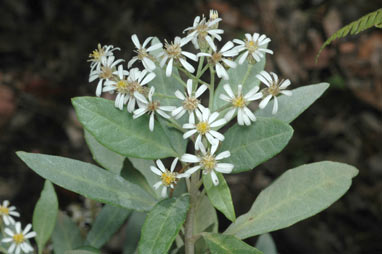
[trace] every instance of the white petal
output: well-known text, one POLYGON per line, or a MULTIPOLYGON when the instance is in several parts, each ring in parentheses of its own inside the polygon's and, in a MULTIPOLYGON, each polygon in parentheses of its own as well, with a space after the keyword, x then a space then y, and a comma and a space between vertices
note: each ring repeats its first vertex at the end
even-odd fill
POLYGON ((178 158, 175 158, 172 163, 170 169, 171 172, 173 172, 175 168, 178 161, 178 158))
POLYGON ((34 232, 31 232, 25 235, 24 237, 28 239, 29 238, 35 237, 36 236, 36 232, 32 231, 34 232))
POLYGON ((140 43, 136 34, 133 34, 131 37, 132 40, 135 46, 135 47, 139 49, 141 47, 140 43))
POLYGON ((165 186, 163 186, 163 188, 161 192, 161 195, 164 199, 167 195, 167 187, 165 186))
POLYGON ((152 112, 150 116, 149 123, 149 127, 150 131, 153 131, 154 129, 154 112, 152 112))
POLYGON ((199 165, 197 166, 195 166, 189 169, 184 173, 189 176, 190 176, 194 173, 199 169, 202 167, 199 165))
POLYGON ((140 83, 142 86, 148 83, 153 80, 156 76, 156 74, 154 73, 149 73, 140 83))
POLYGON ((211 114, 208 119, 208 123, 210 124, 216 120, 219 115, 219 113, 217 112, 215 112, 211 114))
POLYGON ((182 156, 180 160, 184 162, 191 163, 196 163, 200 162, 200 158, 194 155, 190 154, 186 154, 182 155, 182 156))
POLYGON ((152 60, 147 57, 144 57, 143 60, 142 59, 144 65, 147 70, 148 68, 148 71, 151 71, 155 69, 156 68, 155 64, 152 60))
POLYGON ((208 88, 207 85, 204 84, 200 86, 197 90, 195 94, 195 98, 197 98, 203 94, 206 90, 208 88))
POLYGON ((231 156, 231 153, 228 151, 224 151, 220 153, 214 158, 217 160, 221 160, 225 158, 227 158, 231 156))
POLYGON ((280 91, 280 93, 286 95, 287 96, 291 96, 292 95, 292 91, 286 90, 282 90, 284 91, 280 91))
POLYGON ((234 167, 234 165, 229 163, 217 163, 216 167, 215 168, 216 171, 223 173, 231 173, 234 167))
POLYGON ((225 140, 224 139, 224 135, 223 135, 220 133, 214 130, 210 130, 209 133, 217 139, 221 141, 225 140))
POLYGON ((210 128, 211 127, 213 128, 218 127, 222 125, 226 124, 227 121, 223 118, 221 119, 220 119, 210 124, 210 128))
POLYGON ((240 109, 239 108, 237 116, 237 120, 239 125, 244 125, 243 114, 242 110, 240 109))
POLYGON ((246 107, 243 108, 243 109, 245 113, 252 121, 256 121, 256 117, 251 110, 246 107))
POLYGON ((134 97, 140 101, 141 102, 147 104, 149 103, 145 97, 145 96, 140 93, 136 91, 134 93, 134 97))
POLYGON ((162 181, 159 181, 157 182, 153 185, 154 189, 158 189, 162 184, 162 181))
POLYGON ((271 93, 270 95, 266 96, 260 103, 259 106, 261 109, 265 108, 268 103, 272 97, 271 93))
POLYGON ((23 232, 23 235, 27 234, 30 230, 32 227, 32 226, 29 222, 29 225, 28 223, 23 232))
POLYGON ((211 171, 210 176, 211 174, 211 178, 212 180, 214 185, 217 186, 219 183, 219 181, 217 176, 215 172, 213 171, 211 171))
POLYGON ((236 108, 232 108, 232 109, 228 111, 224 117, 227 122, 232 119, 232 118, 236 111, 236 108))
POLYGON ((232 102, 232 98, 228 97, 226 94, 221 94, 220 93, 219 98, 227 102, 232 102))
POLYGON ((191 73, 194 73, 195 69, 194 67, 185 60, 182 58, 179 59, 181 63, 186 70, 191 73))
POLYGON ((291 83, 289 79, 285 79, 287 80, 284 80, 280 86, 280 89, 284 89, 288 87, 291 83))
POLYGON ((180 112, 184 111, 185 112, 184 108, 182 107, 184 106, 181 106, 177 108, 171 112, 171 115, 174 116, 178 115, 180 112))
POLYGON ((198 58, 197 55, 194 54, 189 52, 182 51, 182 53, 180 54, 182 54, 194 61, 197 61, 198 58))
MULTIPOLYGON (((161 106, 160 108, 156 110, 157 113, 164 118, 168 119, 171 117, 163 111, 162 108, 165 108, 165 106, 161 106)), ((173 109, 173 107, 171 106, 167 106, 171 108, 169 111, 172 111, 173 109)))
POLYGON ((184 93, 181 93, 178 89, 175 93, 175 95, 178 99, 183 100, 185 100, 186 97, 182 94, 184 93))
POLYGON ((153 51, 158 49, 162 47, 163 46, 162 43, 158 43, 156 44, 155 44, 146 49, 147 52, 153 51))
POLYGON ((276 114, 278 110, 278 101, 277 97, 274 97, 274 103, 273 107, 272 114, 276 114))
POLYGON ((147 38, 146 38, 142 45, 142 48, 146 48, 147 44, 149 43, 152 38, 153 40, 153 37, 151 36, 147 38))
POLYGON ((267 86, 269 87, 270 86, 270 82, 261 75, 259 74, 257 74, 256 77, 267 86))
POLYGON ((235 96, 229 84, 225 84, 223 87, 226 92, 229 96, 229 97, 234 98, 235 96))
POLYGON ((247 57, 248 57, 249 51, 245 51, 240 57, 239 60, 239 64, 243 64, 247 57))
POLYGON ((173 63, 173 59, 171 58, 168 63, 167 65, 166 72, 166 76, 169 77, 171 76, 173 63))
POLYGON ((187 82, 187 90, 188 96, 191 96, 192 94, 192 89, 193 91, 192 87, 193 87, 192 83, 192 79, 188 79, 187 82))
POLYGON ((161 176, 162 174, 162 172, 157 168, 153 166, 150 166, 151 171, 157 175, 161 176))
POLYGON ((197 132, 197 130, 195 129, 188 131, 187 132, 183 134, 183 139, 187 139, 188 138, 197 132))
POLYGON ((210 36, 206 36, 205 39, 209 45, 213 50, 215 53, 216 51, 216 47, 214 43, 213 42, 212 38, 210 36))
POLYGON ((233 47, 235 45, 230 41, 228 41, 228 43, 227 41, 221 49, 220 52, 222 53, 227 51, 233 47))
POLYGON ((4 230, 6 234, 7 234, 12 237, 14 234, 9 228, 5 228, 4 230))
POLYGON ((237 64, 234 62, 228 59, 223 58, 222 61, 227 65, 232 68, 236 68, 237 64))

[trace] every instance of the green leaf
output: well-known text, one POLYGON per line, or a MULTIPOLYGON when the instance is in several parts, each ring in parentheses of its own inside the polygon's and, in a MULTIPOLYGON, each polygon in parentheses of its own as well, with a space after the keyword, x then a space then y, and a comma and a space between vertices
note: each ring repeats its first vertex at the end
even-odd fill
POLYGON ((260 235, 260 236, 257 241, 255 247, 260 250, 265 254, 277 254, 277 251, 276 246, 270 234, 268 233, 260 235))
MULTIPOLYGON (((218 233, 218 220, 216 210, 211 203, 208 197, 205 194, 203 197, 198 199, 198 201, 194 205, 194 210, 195 212, 193 218, 193 234, 195 235, 199 234, 203 232, 211 232, 218 233)), ((208 249, 206 243, 202 237, 195 242, 195 253, 206 253, 207 249, 208 249)))
POLYGON ((250 170, 279 153, 288 143, 293 133, 293 129, 287 124, 276 119, 268 118, 259 118, 250 126, 240 126, 236 124, 229 129, 225 134, 225 139, 220 150, 223 151, 227 150, 231 152, 231 156, 224 161, 235 165, 232 173, 236 173, 250 170))
POLYGON ((273 115, 272 112, 274 101, 269 102, 267 106, 263 109, 257 110, 255 114, 256 116, 276 118, 284 122, 289 123, 295 119, 302 113, 320 97, 326 90, 330 85, 327 83, 321 83, 317 84, 309 85, 292 90, 293 94, 290 96, 282 95, 278 97, 278 101, 279 105, 277 113, 273 115))
POLYGON ((217 214, 215 209, 206 195, 204 195, 204 197, 199 199, 194 208, 195 212, 194 216, 193 231, 194 235, 198 234, 199 233, 207 231, 210 232, 217 232, 218 230, 218 221, 217 214))
POLYGON ((222 174, 218 172, 215 172, 219 180, 219 183, 216 187, 213 183, 210 175, 203 174, 203 183, 207 193, 209 199, 215 208, 222 212, 229 220, 234 221, 236 218, 231 195, 230 190, 222 174))
POLYGON ((241 239, 273 231, 290 226, 302 220, 312 216, 327 208, 344 194, 350 187, 352 178, 358 174, 358 170, 350 165, 334 162, 324 161, 321 162, 303 165, 287 171, 272 184, 260 193, 250 210, 245 214, 237 218, 236 222, 229 226, 225 233, 234 235, 241 239))
POLYGON ((41 176, 62 187, 103 203, 108 203, 129 209, 142 210, 149 210, 155 205, 155 199, 139 186, 129 181, 125 181, 122 177, 104 170, 94 165, 71 159, 55 156, 22 152, 17 152, 17 155, 34 171, 41 176))
POLYGON ((216 89, 214 99, 213 107, 213 111, 214 111, 223 106, 227 103, 219 98, 220 94, 225 94, 225 91, 223 87, 226 83, 230 85, 234 93, 236 93, 238 85, 242 84, 244 94, 246 93, 254 87, 259 85, 260 81, 255 76, 263 70, 264 70, 265 62, 265 57, 262 58, 261 61, 255 64, 248 64, 248 61, 245 61, 242 65, 238 64, 239 56, 236 60, 237 66, 236 68, 231 68, 227 71, 229 75, 229 80, 221 79, 217 88, 216 89))
POLYGON ((125 157, 118 154, 110 150, 104 146, 99 143, 88 131, 84 130, 84 136, 90 150, 95 161, 104 168, 116 174, 120 174, 120 172, 123 166, 123 163, 125 159, 125 157))
POLYGON ((125 236, 123 254, 135 254, 136 252, 140 236, 142 227, 146 218, 146 213, 138 212, 133 212, 131 216, 129 217, 127 225, 125 232, 126 238, 125 236))
POLYGON ((84 127, 97 141, 111 150, 124 156, 148 159, 167 158, 165 157, 177 156, 177 153, 166 138, 165 133, 158 122, 156 121, 154 132, 150 131, 148 125, 149 120, 147 115, 135 119, 125 110, 122 111, 114 107, 113 101, 107 100, 102 98, 90 97, 77 97, 72 99, 72 102, 77 114, 78 119, 84 127))
POLYGON ((110 238, 121 226, 124 223, 131 211, 123 208, 117 207, 110 205, 105 205, 97 216, 95 221, 92 227, 87 236, 86 242, 90 245, 94 247, 99 248, 103 246, 110 238))
POLYGON ((138 253, 143 254, 160 254, 167 253, 186 218, 187 212, 189 208, 189 195, 184 195, 178 198, 171 198, 163 200, 156 205, 149 213, 143 226, 138 247, 138 253))
POLYGON ((54 253, 57 254, 64 254, 66 251, 75 249, 83 244, 83 240, 81 236, 81 232, 76 225, 68 216, 61 212, 58 214, 57 221, 52 237, 54 253))
POLYGON ((65 251, 65 254, 99 254, 102 252, 98 249, 94 248, 90 246, 83 246, 85 247, 81 247, 75 250, 73 250, 65 251))
POLYGON ((234 236, 230 235, 223 235, 215 233, 205 233, 207 234, 203 234, 203 237, 207 243, 208 246, 211 252, 211 254, 263 254, 262 252, 255 248, 247 244, 234 236))
POLYGON ((374 26, 379 27, 382 25, 382 8, 367 14, 355 21, 354 21, 338 30, 325 41, 321 47, 316 57, 315 61, 317 62, 320 54, 321 54, 322 50, 333 41, 336 39, 345 37, 349 32, 351 30, 350 34, 357 34, 361 32, 374 26))
MULTIPOLYGON (((147 192, 157 199, 159 197, 156 192, 156 191, 151 184, 150 186, 145 177, 141 172, 137 170, 129 160, 125 160, 123 169, 121 172, 121 176, 125 179, 138 185, 147 192)), ((150 171, 152 174, 151 170, 150 171)))
POLYGON ((35 207, 33 215, 33 229, 36 233, 36 241, 38 248, 38 253, 41 254, 45 245, 50 238, 56 224, 56 220, 58 212, 58 200, 53 186, 50 182, 46 180, 40 197, 35 207))

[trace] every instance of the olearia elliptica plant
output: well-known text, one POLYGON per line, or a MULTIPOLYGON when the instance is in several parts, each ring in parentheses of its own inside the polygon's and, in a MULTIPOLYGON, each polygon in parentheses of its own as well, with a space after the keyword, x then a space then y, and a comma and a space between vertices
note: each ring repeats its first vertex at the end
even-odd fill
POLYGON ((342 196, 350 187, 352 178, 357 175, 357 169, 346 164, 328 161, 306 164, 286 171, 272 184, 261 192, 248 212, 237 217, 225 175, 252 170, 262 163, 278 154, 288 143, 294 132, 290 123, 322 95, 329 85, 325 83, 302 86, 290 91, 291 80, 281 78, 275 72, 264 70, 266 57, 275 54, 269 47, 271 38, 256 32, 228 42, 223 41, 224 30, 220 28, 222 20, 216 11, 211 11, 209 17, 197 16, 192 25, 184 30, 182 35, 162 42, 158 38, 150 37, 143 40, 134 34, 131 38, 135 48, 132 59, 127 62, 114 56, 121 49, 110 45, 100 46, 90 54, 90 70, 89 81, 96 84, 96 97, 77 97, 72 100, 78 118, 85 130, 85 138, 94 159, 100 166, 55 156, 17 152, 18 156, 32 169, 47 180, 39 202, 35 209, 37 240, 39 252, 52 234, 53 250, 58 253, 85 249, 96 253, 127 220, 124 253, 187 253, 236 253, 263 253, 245 242, 246 238, 262 235, 259 241, 270 232, 290 226, 325 209, 342 196), (57 199, 51 182, 92 199, 106 204, 93 222, 90 230, 81 230, 61 212, 58 217, 57 199), (218 232, 219 225, 217 210, 233 223, 224 232, 218 232), (52 225, 48 233, 38 231, 40 217, 44 217, 44 224, 52 225), (58 237, 68 227, 73 233, 69 240, 58 237), (42 209, 42 200, 51 200, 56 209, 49 207, 42 209), (114 101, 98 97, 106 93, 114 94, 114 101))

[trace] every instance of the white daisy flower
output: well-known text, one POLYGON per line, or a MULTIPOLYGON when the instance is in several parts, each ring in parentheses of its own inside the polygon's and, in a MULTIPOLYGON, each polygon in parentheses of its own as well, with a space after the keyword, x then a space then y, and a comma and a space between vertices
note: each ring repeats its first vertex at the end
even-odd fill
POLYGON ((201 20, 200 16, 197 16, 194 20, 192 27, 187 28, 182 32, 188 32, 188 35, 185 37, 193 41, 195 49, 203 48, 207 48, 208 44, 211 48, 215 48, 213 41, 215 38, 220 41, 222 39, 220 35, 224 33, 224 30, 217 28, 218 23, 223 19, 219 18, 208 20, 207 22, 204 16, 201 20))
POLYGON ((174 189, 175 185, 180 178, 188 177, 188 175, 184 174, 180 174, 176 172, 174 172, 174 170, 178 161, 178 158, 175 158, 173 161, 169 170, 164 166, 161 160, 156 160, 157 167, 153 166, 150 167, 151 171, 157 175, 161 177, 161 181, 159 181, 152 186, 156 189, 158 189, 162 184, 163 186, 162 190, 161 192, 161 196, 166 198, 167 194, 167 188, 169 187, 173 189, 174 189))
POLYGON ((181 157, 181 161, 188 163, 199 163, 195 166, 186 171, 184 174, 189 176, 201 168, 203 169, 203 174, 210 174, 213 182, 215 186, 219 184, 219 181, 215 171, 222 173, 231 173, 235 165, 228 163, 220 163, 217 161, 227 158, 231 155, 229 151, 224 151, 215 156, 214 153, 216 152, 218 145, 216 142, 213 146, 212 144, 210 151, 207 152, 202 144, 201 149, 202 155, 198 156, 190 154, 185 154, 181 157))
POLYGON ((111 56, 113 55, 113 51, 118 50, 120 50, 120 48, 116 47, 115 49, 113 45, 105 45, 101 47, 101 45, 99 42, 98 47, 98 48, 94 50, 93 51, 89 56, 90 59, 87 61, 91 62, 90 67, 91 67, 91 71, 95 69, 100 69, 101 62, 102 58, 111 56))
POLYGON ((9 204, 10 204, 8 200, 4 200, 2 204, 1 206, 0 204, 0 218, 4 221, 5 225, 15 224, 15 220, 10 216, 19 217, 20 215, 19 213, 15 211, 16 209, 16 207, 14 206, 10 206, 9 208, 9 204))
POLYGON ((193 92, 192 85, 192 79, 188 79, 187 84, 187 92, 183 94, 183 93, 178 90, 175 92, 175 96, 179 99, 182 100, 182 106, 181 106, 177 108, 172 111, 172 116, 176 118, 174 119, 178 119, 181 118, 187 111, 189 114, 189 122, 191 123, 195 123, 195 116, 194 112, 197 110, 202 110, 203 106, 198 99, 205 91, 208 87, 204 84, 199 87, 196 91, 194 95, 192 95, 192 90, 193 92))
POLYGON ((289 79, 283 80, 279 80, 277 75, 275 73, 271 72, 269 73, 265 71, 261 71, 260 73, 255 76, 263 83, 268 87, 262 90, 263 98, 259 105, 261 109, 265 108, 268 103, 271 99, 273 96, 274 98, 274 103, 273 107, 272 114, 276 114, 278 110, 278 102, 277 97, 280 93, 285 95, 287 96, 291 96, 293 91, 285 90, 291 83, 289 79))
POLYGON ((130 72, 122 69, 124 68, 120 65, 117 72, 115 73, 119 78, 115 80, 107 81, 103 90, 105 92, 109 92, 113 93, 115 90, 117 93, 115 100, 115 107, 116 107, 122 110, 123 109, 123 105, 127 104, 127 108, 128 112, 132 113, 135 109, 136 99, 135 92, 138 92, 140 94, 144 94, 144 86, 153 80, 156 76, 156 74, 147 72, 146 70, 140 71, 136 68, 131 69, 130 72))
POLYGON ((113 77, 114 77, 115 66, 125 60, 121 59, 115 60, 115 57, 112 55, 107 57, 103 57, 101 60, 101 68, 97 69, 91 71, 89 77, 89 82, 91 82, 99 78, 99 82, 98 82, 96 90, 96 95, 99 97, 101 95, 104 82, 111 79, 113 77))
POLYGON ((220 133, 211 129, 217 127, 224 125, 226 121, 223 117, 223 119, 216 120, 219 115, 218 111, 211 114, 209 109, 204 107, 199 109, 202 112, 195 111, 197 117, 199 121, 197 124, 191 122, 183 125, 183 128, 188 129, 192 129, 183 134, 183 138, 186 139, 193 135, 193 134, 198 133, 195 143, 195 150, 199 150, 203 146, 202 141, 202 137, 205 136, 210 144, 214 144, 219 143, 218 141, 224 141, 224 136, 220 133))
POLYGON ((259 99, 263 97, 261 92, 257 93, 259 86, 253 88, 245 95, 242 94, 242 86, 240 83, 238 86, 238 92, 235 96, 229 84, 225 84, 224 89, 228 95, 221 94, 219 98, 232 104, 232 108, 226 113, 225 118, 228 121, 233 117, 238 109, 237 120, 239 125, 245 125, 249 126, 251 123, 251 121, 256 121, 256 117, 247 106, 250 102, 259 99))
POLYGON ((234 47, 233 49, 234 45, 231 41, 228 41, 221 49, 220 51, 216 52, 216 47, 214 46, 212 54, 208 53, 198 53, 198 57, 201 56, 205 56, 209 57, 210 61, 215 67, 216 73, 218 77, 227 80, 229 79, 229 76, 224 66, 222 65, 224 64, 232 68, 236 68, 237 64, 233 61, 228 58, 233 57, 238 54, 238 52, 234 47))
POLYGON ((154 61, 155 60, 153 56, 148 53, 155 50, 156 50, 162 47, 162 43, 159 43, 152 45, 146 49, 146 47, 153 38, 154 37, 149 37, 144 41, 142 45, 140 43, 138 38, 136 34, 133 34, 131 38, 137 50, 136 49, 137 56, 133 57, 128 63, 128 68, 132 68, 131 67, 137 60, 141 61, 145 69, 151 72, 152 71, 156 68, 154 61))
POLYGON ((150 131, 154 131, 154 116, 155 112, 156 112, 163 117, 167 119, 171 117, 164 112, 165 111, 172 111, 176 108, 173 106, 160 106, 159 101, 153 101, 152 98, 155 91, 155 87, 151 87, 151 88, 148 94, 148 100, 141 94, 137 92, 134 93, 134 94, 138 101, 139 108, 134 111, 133 119, 134 118, 135 119, 141 116, 146 113, 150 113, 149 126, 150 131))
POLYGON ((239 52, 244 51, 244 53, 240 56, 239 60, 239 64, 243 64, 246 59, 248 59, 249 63, 254 63, 258 62, 264 57, 265 53, 273 54, 273 51, 265 48, 266 47, 264 46, 272 40, 265 35, 261 35, 257 33, 255 33, 251 36, 248 32, 247 34, 245 34, 246 39, 242 40, 236 39, 232 40, 239 45, 235 47, 238 51, 239 52))
POLYGON ((10 247, 8 249, 8 253, 10 254, 14 253, 16 254, 20 254, 21 250, 24 253, 29 253, 33 251, 34 250, 32 246, 26 240, 36 236, 36 232, 29 232, 33 225, 29 224, 28 224, 22 232, 21 227, 20 221, 15 224, 15 231, 13 231, 9 228, 5 228, 5 233, 10 237, 4 237, 1 242, 7 243, 11 243, 10 247))
POLYGON ((185 51, 182 50, 182 47, 189 42, 189 38, 185 38, 175 37, 174 42, 171 43, 171 44, 166 41, 165 40, 165 44, 164 51, 159 54, 158 57, 162 57, 162 59, 160 63, 161 68, 167 63, 166 71, 166 75, 167 77, 171 76, 172 72, 172 69, 174 61, 175 61, 181 64, 188 72, 193 73, 196 69, 190 64, 186 61, 186 57, 194 61, 197 61, 197 57, 195 54, 185 51))

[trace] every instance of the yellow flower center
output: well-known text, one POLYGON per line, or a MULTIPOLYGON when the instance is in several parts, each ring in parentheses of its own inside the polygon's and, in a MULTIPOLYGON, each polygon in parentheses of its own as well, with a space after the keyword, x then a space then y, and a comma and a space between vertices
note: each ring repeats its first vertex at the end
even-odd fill
POLYGON ((171 185, 171 184, 176 182, 176 173, 167 171, 168 172, 162 173, 161 178, 163 185, 167 186, 171 185))
POLYGON ((273 96, 277 96, 279 93, 280 92, 279 85, 275 83, 274 83, 267 89, 267 93, 273 95, 273 96))
POLYGON ((148 105, 148 107, 147 107, 149 111, 153 111, 157 110, 157 109, 159 106, 160 105, 159 102, 155 101, 154 102, 150 102, 148 105))
POLYGON ((246 47, 250 53, 252 53, 256 51, 259 47, 257 41, 252 41, 253 40, 249 41, 246 41, 245 44, 246 47))
POLYGON ((199 100, 194 97, 188 97, 183 101, 183 105, 184 109, 191 111, 195 110, 200 102, 199 100))
POLYGON ((24 235, 21 233, 13 235, 13 239, 16 244, 20 244, 24 242, 25 238, 24 240, 24 235))
POLYGON ((0 207, 0 215, 8 215, 9 213, 9 209, 7 207, 1 206, 0 207))
POLYGON ((208 122, 200 122, 196 125, 196 129, 200 134, 204 135, 210 130, 210 126, 209 126, 208 122))
POLYGON ((104 54, 105 53, 103 47, 102 49, 100 44, 98 44, 98 49, 93 50, 91 54, 89 54, 89 58, 93 58, 93 60, 100 60, 100 59, 104 54))
POLYGON ((120 93, 125 93, 125 94, 129 92, 128 82, 125 80, 121 80, 117 82, 116 86, 116 90, 120 93))
POLYGON ((222 57, 222 54, 218 52, 217 52, 213 54, 212 53, 211 59, 214 64, 215 64, 221 61, 222 57))
POLYGON ((169 44, 166 42, 165 46, 167 54, 169 55, 169 57, 177 59, 181 57, 181 48, 179 44, 175 44, 173 43, 169 44))
POLYGON ((112 76, 112 72, 113 72, 111 68, 107 66, 102 66, 101 68, 101 72, 99 76, 100 78, 105 79, 110 79, 112 76))
POLYGON ((201 160, 201 164, 204 169, 209 172, 213 170, 214 169, 216 165, 216 161, 214 156, 210 155, 208 155, 204 156, 201 160))
POLYGON ((208 27, 206 23, 204 22, 200 24, 196 27, 196 29, 198 32, 199 37, 204 39, 207 36, 208 32, 208 27))
POLYGON ((246 106, 246 104, 245 100, 243 96, 237 96, 239 97, 235 97, 232 101, 232 105, 235 107, 240 108, 244 108, 242 107, 246 106))

